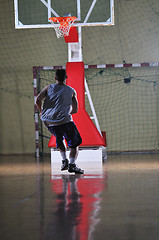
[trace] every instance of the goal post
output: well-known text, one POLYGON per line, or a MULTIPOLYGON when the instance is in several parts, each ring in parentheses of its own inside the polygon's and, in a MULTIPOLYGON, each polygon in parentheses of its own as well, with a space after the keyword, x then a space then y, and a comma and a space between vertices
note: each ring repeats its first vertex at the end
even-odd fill
MULTIPOLYGON (((118 153, 147 152, 159 152, 159 113, 158 109, 159 101, 159 62, 154 63, 144 63, 114 64, 92 65, 85 65, 85 76, 95 111, 101 130, 106 132, 107 140, 107 150, 108 154, 118 153)), ((45 66, 41 67, 33 67, 34 83, 34 103, 35 103, 35 99, 39 91, 48 84, 54 83, 54 76, 57 68, 65 69, 66 66, 45 66)), ((38 112, 35 104, 34 111, 35 119, 36 152, 36 155, 41 154, 50 153, 50 149, 48 147, 48 143, 51 136, 38 117, 38 112)), ((85 97, 85 101, 86 109, 90 117, 92 116, 92 110, 86 94, 85 97)))

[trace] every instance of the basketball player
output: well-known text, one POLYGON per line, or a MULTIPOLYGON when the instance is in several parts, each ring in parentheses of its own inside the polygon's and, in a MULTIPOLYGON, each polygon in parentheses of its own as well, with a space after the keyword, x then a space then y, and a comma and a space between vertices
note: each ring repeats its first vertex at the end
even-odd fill
POLYGON ((83 174, 84 171, 77 167, 75 163, 78 153, 78 147, 82 142, 81 137, 72 119, 71 115, 77 113, 78 109, 78 103, 75 90, 69 86, 66 85, 66 71, 63 69, 57 69, 55 75, 56 84, 52 84, 44 88, 38 95, 36 100, 36 104, 40 112, 40 116, 45 125, 48 129, 56 138, 56 146, 60 151, 62 158, 62 162, 61 171, 66 170, 69 172, 73 172, 83 174), (66 139, 67 143, 70 148, 69 161, 66 157, 66 149, 63 140, 66 139), (42 106, 42 100, 44 99, 43 109, 42 106))

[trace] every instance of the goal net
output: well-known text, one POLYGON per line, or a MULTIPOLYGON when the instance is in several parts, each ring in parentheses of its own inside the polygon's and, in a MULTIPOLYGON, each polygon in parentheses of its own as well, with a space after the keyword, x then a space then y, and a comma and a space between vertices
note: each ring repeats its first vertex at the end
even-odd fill
MULTIPOLYGON (((94 106, 101 130, 106 132, 107 144, 107 149, 108 153, 135 152, 150 152, 159 150, 159 113, 158 109, 159 103, 159 68, 150 64, 119 65, 91 66, 85 65, 85 75, 94 106)), ((36 69, 37 73, 37 92, 41 91, 46 85, 55 83, 55 71, 54 67, 42 67, 36 69)), ((48 147, 48 142, 51 136, 49 132, 38 118, 39 144, 39 148, 40 154, 50 153, 50 149, 48 147)), ((90 105, 86 94, 85 99, 85 104, 86 110, 91 117, 92 114, 90 105)))

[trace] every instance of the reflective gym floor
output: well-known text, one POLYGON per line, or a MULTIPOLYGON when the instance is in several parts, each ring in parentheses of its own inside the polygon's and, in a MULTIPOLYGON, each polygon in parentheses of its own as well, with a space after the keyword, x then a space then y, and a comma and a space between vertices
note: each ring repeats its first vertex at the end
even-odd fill
POLYGON ((62 174, 51 174, 51 169, 50 158, 46 157, 38 161, 32 156, 1 156, 0 165, 0 240, 7 240, 13 239, 20 240, 41 240, 45 239, 56 240, 86 240, 90 239, 97 240, 159 240, 159 154, 134 154, 132 155, 111 155, 103 165, 103 172, 97 172, 89 171, 88 165, 84 176, 64 173, 62 174))

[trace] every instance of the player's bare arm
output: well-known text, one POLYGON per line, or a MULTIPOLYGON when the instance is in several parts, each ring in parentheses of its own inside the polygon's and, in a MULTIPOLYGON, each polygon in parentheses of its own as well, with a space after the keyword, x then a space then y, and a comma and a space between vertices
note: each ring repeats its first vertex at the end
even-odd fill
POLYGON ((41 114, 42 110, 42 100, 46 97, 47 91, 49 86, 46 86, 38 95, 36 99, 36 103, 37 107, 41 114))
POLYGON ((72 109, 70 114, 74 114, 77 113, 78 109, 78 102, 76 92, 74 92, 72 98, 72 109))

